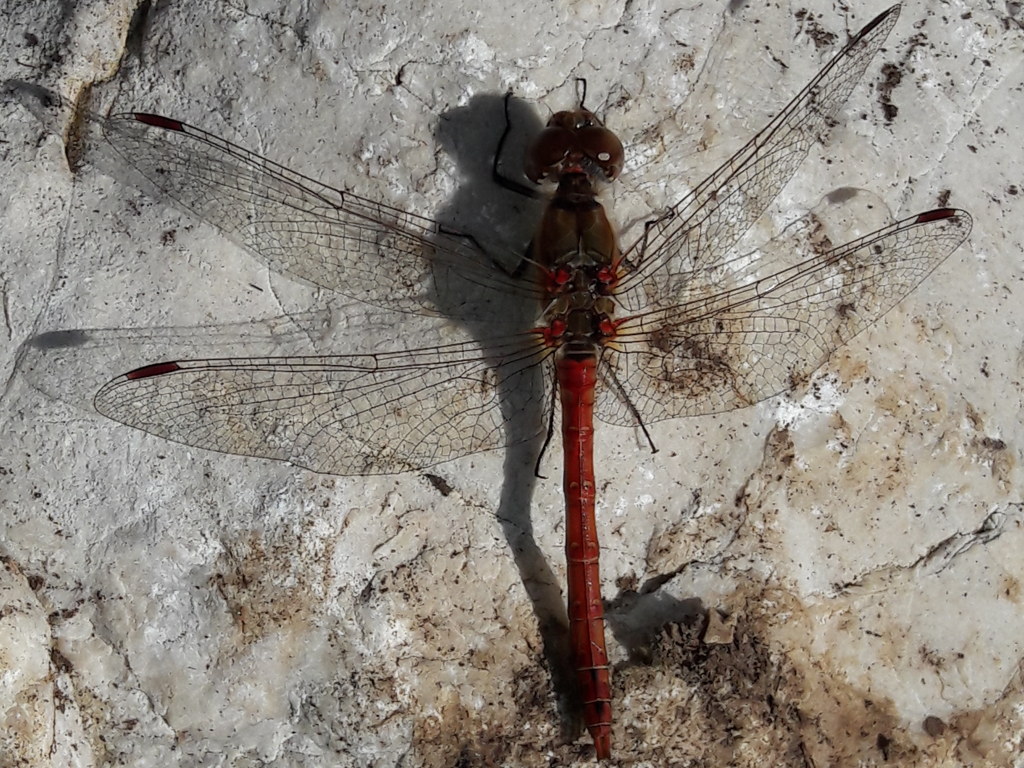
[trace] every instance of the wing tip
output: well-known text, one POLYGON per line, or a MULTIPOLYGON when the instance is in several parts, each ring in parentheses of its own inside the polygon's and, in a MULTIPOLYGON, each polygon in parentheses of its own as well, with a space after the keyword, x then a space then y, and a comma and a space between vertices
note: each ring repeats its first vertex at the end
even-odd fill
POLYGON ((131 116, 135 120, 144 124, 178 132, 185 132, 184 123, 174 119, 151 113, 135 112, 131 113, 131 116))
POLYGON ((862 38, 874 29, 884 22, 889 21, 889 27, 893 26, 901 13, 901 4, 897 3, 884 10, 864 26, 858 34, 858 38, 862 38))
POLYGON ((961 225, 971 228, 973 222, 972 218, 967 211, 960 209, 948 207, 943 207, 917 214, 913 219, 913 224, 917 225, 930 223, 938 221, 957 219, 961 225))
POLYGON ((954 217, 957 213, 956 209, 948 208, 938 208, 918 214, 914 220, 915 223, 920 224, 954 217))
POLYGON ((159 376, 174 372, 181 370, 181 366, 176 362, 162 362, 141 367, 128 372, 123 375, 124 380, 134 380, 159 376))

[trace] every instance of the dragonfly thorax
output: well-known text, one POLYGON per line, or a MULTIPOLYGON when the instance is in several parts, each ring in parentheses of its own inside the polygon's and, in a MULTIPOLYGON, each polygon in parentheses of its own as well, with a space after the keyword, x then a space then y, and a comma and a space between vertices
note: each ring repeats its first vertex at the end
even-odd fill
MULTIPOLYGON (((596 198, 596 191, 591 174, 581 169, 575 161, 570 171, 561 160, 557 162, 558 186, 544 213, 531 249, 533 257, 543 269, 545 343, 559 349, 559 354, 580 357, 594 355, 607 338, 614 333, 613 313, 615 306, 611 296, 619 279, 619 252, 616 234, 601 203, 596 198)), ((534 150, 550 150, 556 155, 564 149, 559 143, 569 134, 577 139, 592 129, 610 135, 589 112, 579 111, 556 114, 545 131, 550 143, 542 136, 535 145, 534 150)), ((561 158, 579 158, 572 151, 561 158)), ((621 162, 620 146, 615 161, 621 162)))
POLYGON ((572 174, 560 180, 558 189, 546 208, 531 248, 532 257, 546 270, 544 289, 548 298, 572 291, 585 290, 585 283, 594 286, 594 282, 604 282, 604 289, 594 289, 594 293, 608 293, 615 279, 616 263, 619 253, 615 231, 588 178, 582 174, 572 174))
POLYGON ((570 350, 577 354, 587 351, 596 351, 606 338, 614 334, 614 322, 612 318, 615 308, 614 302, 610 297, 597 295, 587 290, 565 294, 553 300, 544 312, 545 341, 548 345, 570 350))

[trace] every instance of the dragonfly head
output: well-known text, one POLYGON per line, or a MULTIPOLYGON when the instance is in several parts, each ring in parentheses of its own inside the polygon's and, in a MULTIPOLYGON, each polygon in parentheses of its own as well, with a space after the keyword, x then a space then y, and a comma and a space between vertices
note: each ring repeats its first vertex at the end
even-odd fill
POLYGON ((551 117, 546 126, 528 150, 525 165, 526 176, 536 183, 547 180, 556 181, 564 174, 581 173, 604 182, 613 181, 620 174, 624 160, 624 151, 621 143, 614 133, 607 129, 593 113, 582 108, 577 110, 557 112, 551 117))

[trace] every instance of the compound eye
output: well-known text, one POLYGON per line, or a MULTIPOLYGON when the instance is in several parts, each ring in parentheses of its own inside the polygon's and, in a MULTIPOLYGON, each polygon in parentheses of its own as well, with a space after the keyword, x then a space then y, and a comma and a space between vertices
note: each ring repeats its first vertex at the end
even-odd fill
POLYGON ((556 169, 572 148, 573 142, 573 133, 560 125, 553 125, 554 118, 549 122, 549 126, 542 130, 527 152, 524 170, 528 178, 537 183, 545 179, 556 169))
POLYGON ((621 143, 614 133, 600 125, 594 125, 577 131, 576 140, 578 148, 594 163, 601 169, 607 182, 615 179, 621 171, 624 163, 624 151, 621 143))

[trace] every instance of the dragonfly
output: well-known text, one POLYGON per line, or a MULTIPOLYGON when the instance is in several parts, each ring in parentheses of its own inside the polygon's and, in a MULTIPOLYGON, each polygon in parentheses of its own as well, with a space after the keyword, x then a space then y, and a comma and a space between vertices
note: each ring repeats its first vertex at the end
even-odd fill
POLYGON ((441 315, 438 288, 451 282, 528 301, 533 319, 521 329, 495 337, 365 354, 168 360, 144 365, 108 381, 95 396, 95 408, 110 418, 169 440, 224 453, 281 460, 316 472, 346 475, 401 473, 551 435, 560 410, 566 525, 566 570, 570 649, 586 725, 598 760, 612 755, 612 692, 601 586, 593 445, 595 420, 644 430, 653 422, 747 407, 805 383, 830 355, 900 302, 970 235, 971 216, 948 206, 910 216, 846 244, 738 267, 735 246, 784 187, 815 143, 823 139, 899 17, 898 4, 872 19, 759 133, 677 203, 650 218, 629 246, 621 247, 598 193, 623 170, 625 153, 621 140, 583 105, 553 115, 528 150, 522 170, 536 185, 554 185, 527 253, 515 269, 507 269, 490 248, 429 218, 324 184, 177 119, 139 112, 101 118, 105 140, 163 193, 234 240, 277 272, 400 314, 441 315), (534 393, 527 398, 544 417, 517 429, 522 409, 507 404, 523 386, 534 393))

